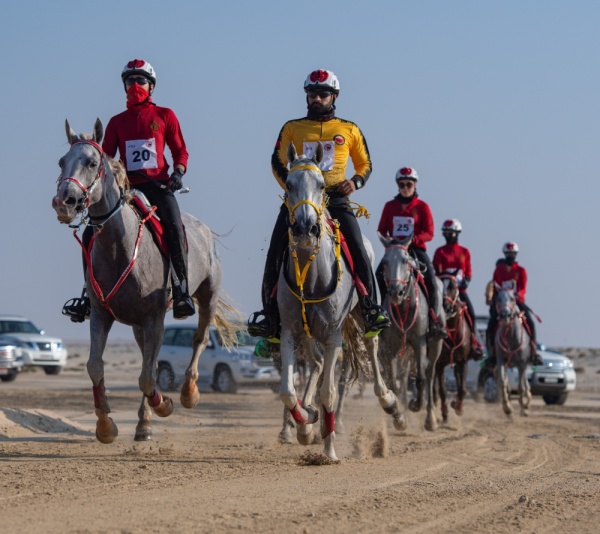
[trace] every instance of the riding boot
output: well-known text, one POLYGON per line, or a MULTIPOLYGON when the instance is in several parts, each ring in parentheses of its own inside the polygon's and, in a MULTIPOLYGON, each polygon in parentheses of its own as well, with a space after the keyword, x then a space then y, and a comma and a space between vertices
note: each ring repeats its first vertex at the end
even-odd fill
POLYGON ((91 308, 89 297, 87 296, 86 285, 84 287, 80 298, 72 298, 65 303, 62 310, 62 314, 69 317, 72 322, 81 323, 90 318, 91 308))
MULTIPOLYGON (((281 328, 280 321, 279 311, 276 299, 272 297, 264 298, 264 305, 263 310, 252 313, 248 320, 248 333, 254 337, 262 337, 272 343, 280 343, 281 328)), ((267 290, 264 287, 267 284, 263 284, 263 290, 267 290)))
POLYGON ((189 293, 187 278, 187 263, 186 252, 179 250, 173 250, 179 248, 176 243, 172 245, 171 256, 171 260, 173 272, 172 277, 173 303, 173 317, 176 319, 183 319, 195 315, 195 310, 194 303, 189 293))
POLYGON ((390 326, 391 322, 385 310, 380 306, 374 303, 368 295, 359 296, 359 302, 364 320, 365 320, 365 337, 375 337, 380 333, 382 329, 390 326))
POLYGON ((484 356, 484 351, 483 347, 479 341, 474 333, 472 331, 471 336, 471 350, 470 357, 475 361, 481 361, 484 356))
POLYGON ((448 337, 446 327, 437 314, 430 308, 429 321, 429 333, 432 339, 436 340, 440 340, 444 339, 448 337))
POLYGON ((537 351, 537 344, 535 340, 531 338, 530 347, 530 353, 531 351, 530 358, 533 366, 541 366, 545 365, 543 360, 537 351))

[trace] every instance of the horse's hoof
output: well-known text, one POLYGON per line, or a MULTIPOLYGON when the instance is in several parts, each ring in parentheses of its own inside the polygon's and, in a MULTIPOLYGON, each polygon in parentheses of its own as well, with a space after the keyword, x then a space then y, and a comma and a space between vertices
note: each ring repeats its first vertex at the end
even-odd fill
POLYGON ((398 413, 398 414, 394 416, 393 421, 394 426, 397 431, 402 431, 406 430, 407 426, 407 421, 406 417, 402 414, 398 413))
POLYGON ((118 429, 116 425, 110 417, 103 421, 98 420, 96 427, 96 437, 101 443, 105 444, 109 444, 113 442, 118 435, 118 429))
POLYGON ((151 427, 147 425, 143 425, 137 424, 135 434, 134 441, 148 441, 152 440, 152 436, 153 432, 151 427))
POLYGON ((302 445, 308 445, 312 444, 314 439, 315 433, 313 426, 311 425, 298 425, 297 430, 297 441, 302 445), (304 429, 300 428, 303 426, 307 427, 304 429), (308 429, 308 433, 306 432, 308 429))
POLYGON ((420 404, 414 399, 411 399, 409 402, 408 406, 411 411, 415 412, 419 412, 421 408, 420 404))
POLYGON ((196 385, 195 381, 187 381, 183 386, 181 392, 180 399, 181 405, 185 408, 190 409, 195 407, 199 403, 200 399, 200 394, 196 385))
POLYGON ((160 417, 167 417, 172 414, 174 408, 173 406, 173 402, 171 398, 163 395, 161 403, 157 407, 153 407, 154 413, 160 417))
POLYGON ((278 439, 280 444, 293 444, 292 434, 288 431, 281 431, 279 434, 278 439))
POLYGON ((455 412, 458 416, 462 416, 463 412, 463 403, 455 400, 454 399, 451 403, 451 407, 455 410, 455 412))
POLYGON ((437 422, 436 420, 430 421, 426 420, 424 427, 427 431, 432 431, 430 432, 436 431, 438 427, 437 422))

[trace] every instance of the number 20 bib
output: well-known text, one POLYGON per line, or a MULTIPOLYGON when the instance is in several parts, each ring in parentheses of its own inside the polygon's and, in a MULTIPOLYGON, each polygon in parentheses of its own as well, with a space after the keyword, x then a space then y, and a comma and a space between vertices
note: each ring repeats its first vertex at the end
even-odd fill
POLYGON ((149 139, 135 140, 130 140, 125 143, 126 149, 126 155, 127 169, 131 171, 143 169, 155 169, 158 167, 157 158, 156 143, 154 138, 149 139))

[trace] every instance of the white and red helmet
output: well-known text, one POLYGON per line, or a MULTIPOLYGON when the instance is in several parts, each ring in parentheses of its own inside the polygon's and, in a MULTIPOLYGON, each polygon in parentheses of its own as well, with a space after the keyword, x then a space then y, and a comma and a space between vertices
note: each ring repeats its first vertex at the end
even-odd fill
POLYGON ((415 169, 410 167, 403 167, 397 171, 395 178, 396 180, 407 179, 412 180, 417 183, 418 179, 418 175, 415 169))
POLYGON ((458 233, 462 231, 462 226, 459 220, 455 219, 447 219, 442 225, 442 232, 454 232, 458 233))
POLYGON ((515 254, 519 252, 519 248, 516 242, 508 242, 504 244, 502 248, 502 252, 505 254, 509 253, 513 253, 515 254))
POLYGON ((307 77, 304 83, 304 88, 305 92, 317 89, 321 89, 330 91, 336 94, 339 94, 340 86, 339 81, 335 74, 332 71, 319 69, 311 72, 307 77))
POLYGON ((156 86, 156 74, 154 69, 151 64, 143 60, 139 59, 135 59, 128 62, 123 69, 121 76, 123 83, 127 77, 138 74, 144 76, 149 79, 152 84, 156 86))

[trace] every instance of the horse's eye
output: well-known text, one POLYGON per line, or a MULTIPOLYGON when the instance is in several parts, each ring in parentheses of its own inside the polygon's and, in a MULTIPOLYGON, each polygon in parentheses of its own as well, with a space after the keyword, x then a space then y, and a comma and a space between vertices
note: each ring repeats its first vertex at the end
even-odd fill
POLYGON ((91 168, 96 168, 98 165, 96 161, 89 161, 91 162, 87 165, 91 168))

